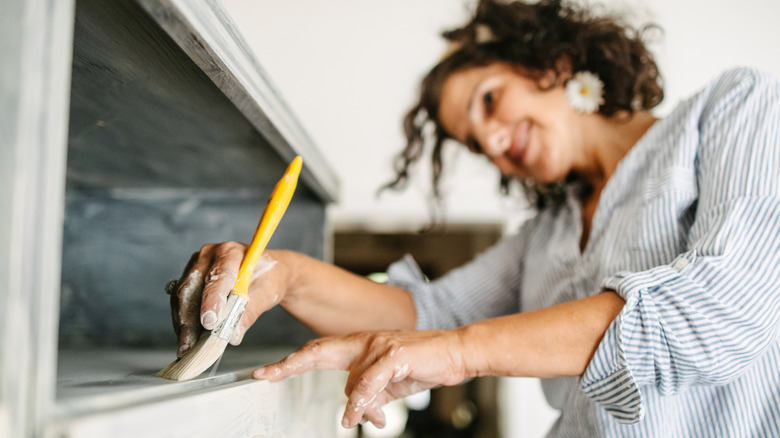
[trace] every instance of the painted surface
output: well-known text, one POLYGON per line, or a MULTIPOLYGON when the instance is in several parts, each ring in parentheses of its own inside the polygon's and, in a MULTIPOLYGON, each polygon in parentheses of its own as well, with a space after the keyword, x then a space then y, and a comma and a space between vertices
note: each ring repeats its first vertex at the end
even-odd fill
POLYGON ((238 347, 227 350, 216 374, 185 382, 175 382, 153 377, 153 373, 171 359, 171 351, 137 350, 64 350, 59 374, 57 396, 60 407, 45 436, 94 437, 136 437, 140 436, 193 437, 275 437, 331 437, 337 434, 339 414, 344 402, 341 392, 346 375, 338 372, 316 372, 274 384, 249 378, 252 367, 274 361, 290 351, 281 349, 260 351, 238 347))
MULTIPOLYGON (((0 129, 8 147, 0 149, 0 437, 57 436, 223 436, 333 436, 323 425, 328 417, 336 419, 328 403, 338 403, 342 383, 330 376, 322 383, 316 375, 277 386, 245 379, 249 372, 222 371, 191 386, 168 386, 144 373, 168 363, 175 353, 164 282, 179 275, 190 254, 206 241, 245 240, 251 235, 268 194, 285 167, 277 148, 268 148, 273 127, 248 121, 232 100, 133 1, 63 0, 11 0, 0 17, 0 48, 4 56, 0 71, 0 106, 7 116, 0 120, 0 129), (62 304, 59 361, 57 355, 58 305, 62 304), (99 350, 72 353, 71 346, 87 344, 99 350), (153 351, 150 346, 168 343, 171 347, 153 351), (132 346, 144 346, 143 353, 128 349, 132 346), (301 425, 296 414, 310 420, 301 425)), ((325 204, 312 188, 301 187, 272 245, 297 249, 318 257, 323 257, 325 204)), ((264 345, 296 343, 310 334, 281 311, 245 337, 245 346, 256 333, 264 345)), ((267 355, 251 353, 253 362, 267 355)))
POLYGON ((249 49, 243 37, 219 0, 204 0, 197 2, 186 0, 136 0, 168 34, 173 40, 231 101, 254 127, 265 136, 271 146, 287 163, 300 154, 306 163, 300 179, 326 202, 338 200, 340 183, 326 157, 315 145, 306 130, 292 113, 288 105, 249 49))
POLYGON ((50 0, 3 0, 0 18, 0 115, 0 134, 2 141, 0 148, 0 436, 12 438, 34 436, 53 403, 57 319, 64 183, 69 73, 74 2, 50 0))
MULTIPOLYGON (((60 345, 78 345, 168 346, 175 351, 175 338, 170 320, 169 297, 163 292, 166 281, 179 276, 191 254, 204 243, 230 240, 249 241, 266 200, 266 193, 250 193, 243 196, 231 193, 177 191, 160 193, 147 190, 91 193, 73 192, 68 193, 64 238, 60 328, 60 345)), ((300 249, 315 256, 322 256, 324 207, 306 199, 301 192, 295 198, 269 246, 300 249)), ((312 335, 308 330, 279 308, 271 311, 248 331, 243 342, 248 344, 299 345, 312 335)))
POLYGON ((126 188, 259 188, 274 185, 287 165, 224 95, 138 6, 128 1, 104 2, 85 0, 77 3, 74 45, 68 159, 68 190, 126 188))
MULTIPOLYGON (((205 243, 231 240, 250 241, 267 198, 287 165, 236 106, 141 7, 130 1, 108 2, 85 0, 77 2, 74 44, 61 299, 60 344, 64 346, 81 345, 174 346, 168 299, 163 290, 166 281, 178 277, 190 256, 205 243)), ((300 184, 287 213, 268 247, 292 248, 319 258, 324 256, 325 203, 305 184, 300 184)), ((297 345, 313 335, 280 309, 272 311, 247 333, 244 343, 297 345)))

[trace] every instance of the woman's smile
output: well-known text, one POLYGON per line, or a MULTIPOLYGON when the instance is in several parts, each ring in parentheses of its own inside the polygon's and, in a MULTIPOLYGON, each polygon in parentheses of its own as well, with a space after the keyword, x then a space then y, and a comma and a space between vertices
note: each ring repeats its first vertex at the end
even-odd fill
POLYGON ((515 132, 511 146, 506 155, 512 162, 519 166, 523 166, 526 165, 528 146, 530 142, 530 135, 532 126, 530 121, 526 120, 519 124, 515 132))
POLYGON ((487 67, 477 67, 455 73, 444 83, 440 103, 440 119, 447 132, 474 152, 485 155, 503 174, 543 181, 552 181, 562 179, 572 168, 572 132, 577 129, 572 119, 574 113, 567 101, 562 87, 543 89, 533 80, 506 64, 495 64, 487 67))

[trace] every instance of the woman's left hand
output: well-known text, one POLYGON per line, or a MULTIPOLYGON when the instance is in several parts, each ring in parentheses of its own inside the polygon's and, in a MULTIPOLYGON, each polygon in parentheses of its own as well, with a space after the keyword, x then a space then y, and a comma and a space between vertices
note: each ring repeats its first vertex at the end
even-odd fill
POLYGON ((378 427, 384 427, 385 421, 381 406, 392 400, 441 385, 456 385, 468 377, 464 359, 463 342, 458 331, 428 330, 424 331, 360 332, 341 337, 327 337, 310 341, 296 352, 279 362, 253 371, 253 378, 277 381, 315 369, 341 369, 349 372, 345 390, 348 400, 342 422, 343 427, 351 428, 358 424, 364 417, 378 427))

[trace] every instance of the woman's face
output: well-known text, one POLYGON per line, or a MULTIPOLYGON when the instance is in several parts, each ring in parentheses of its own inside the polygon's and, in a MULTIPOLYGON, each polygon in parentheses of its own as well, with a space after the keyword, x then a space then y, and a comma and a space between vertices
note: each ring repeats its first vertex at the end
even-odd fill
MULTIPOLYGON (((572 170, 582 163, 584 150, 576 132, 580 119, 569 103, 563 87, 559 86, 545 90, 541 89, 535 81, 524 76, 508 65, 498 63, 483 67, 474 67, 454 73, 444 82, 439 109, 440 121, 448 133, 475 152, 486 155, 499 169, 502 174, 544 182, 560 181, 572 170)), ((541 79, 541 84, 547 87, 555 78, 551 74, 541 79)))

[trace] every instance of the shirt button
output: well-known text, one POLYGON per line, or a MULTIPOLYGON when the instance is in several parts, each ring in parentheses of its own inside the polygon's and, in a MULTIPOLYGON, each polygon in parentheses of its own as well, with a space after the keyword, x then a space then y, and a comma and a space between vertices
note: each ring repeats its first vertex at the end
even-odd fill
POLYGON ((680 258, 674 262, 673 267, 678 271, 680 271, 687 267, 689 263, 688 259, 683 257, 684 258, 680 258))

